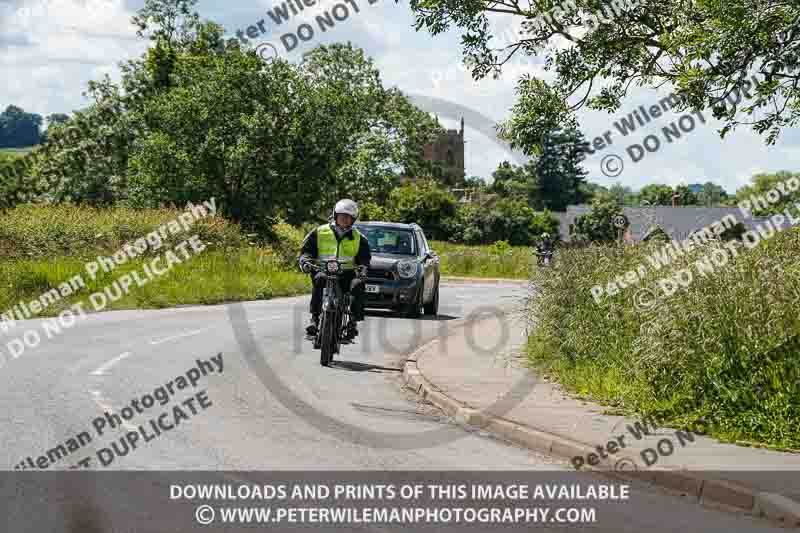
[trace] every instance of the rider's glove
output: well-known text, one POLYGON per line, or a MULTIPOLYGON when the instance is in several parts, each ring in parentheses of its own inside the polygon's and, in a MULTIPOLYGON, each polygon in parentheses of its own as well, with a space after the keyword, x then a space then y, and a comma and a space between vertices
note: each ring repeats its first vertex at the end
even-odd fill
POLYGON ((307 260, 303 260, 302 262, 301 260, 300 266, 301 270, 305 273, 309 273, 311 270, 311 265, 307 260))

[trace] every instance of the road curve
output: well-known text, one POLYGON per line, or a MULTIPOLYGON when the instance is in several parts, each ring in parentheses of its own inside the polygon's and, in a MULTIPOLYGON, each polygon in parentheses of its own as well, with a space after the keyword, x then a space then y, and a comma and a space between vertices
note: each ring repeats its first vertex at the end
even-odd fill
MULTIPOLYGON (((490 309, 513 313, 520 308, 525 288, 517 284, 443 283, 439 319, 408 320, 379 312, 369 313, 356 344, 344 346, 334 368, 321 368, 318 354, 300 333, 307 317, 308 296, 239 304, 234 313, 226 306, 191 307, 152 311, 121 311, 93 315, 5 364, 0 371, 0 430, 4 436, 3 466, 8 471, 85 432, 91 432, 104 412, 121 413, 123 408, 170 383, 175 398, 196 397, 178 425, 110 462, 104 470, 217 471, 222 479, 231 471, 324 471, 451 470, 567 472, 570 467, 478 432, 467 431, 402 387, 401 370, 404 358, 422 343, 447 333, 448 322, 490 309), (277 382, 263 382, 235 332, 231 317, 245 321, 277 382), (410 443, 418 438, 419 446, 376 446, 362 435, 377 433, 410 443), (196 386, 178 390, 181 376, 196 378, 196 386)), ((636 507, 621 506, 603 516, 601 531, 772 531, 771 526, 751 518, 706 509, 652 489, 640 489, 636 507)), ((108 439, 97 438, 48 466, 49 470, 65 469, 109 445, 118 434, 106 426, 108 439)), ((156 405, 120 424, 132 432, 146 420, 172 406, 156 405)), ((512 352, 521 340, 512 338, 497 352, 512 352)), ((16 331, 40 327, 41 321, 26 321, 16 331)), ((125 499, 141 497, 145 502, 149 495, 126 494, 125 499)), ((603 481, 590 473, 585 479, 603 481)), ((3 345, 11 335, 0 336, 3 345)))

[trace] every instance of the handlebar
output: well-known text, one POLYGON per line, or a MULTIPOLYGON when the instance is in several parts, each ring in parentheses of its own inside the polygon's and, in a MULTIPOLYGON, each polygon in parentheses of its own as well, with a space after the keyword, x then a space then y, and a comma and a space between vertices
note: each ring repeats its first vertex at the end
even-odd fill
MULTIPOLYGON (((316 260, 307 260, 306 263, 311 267, 312 271, 328 273, 327 272, 324 267, 319 263, 323 263, 316 260)), ((360 278, 366 278, 366 272, 368 267, 361 265, 355 268, 356 276, 360 278)))

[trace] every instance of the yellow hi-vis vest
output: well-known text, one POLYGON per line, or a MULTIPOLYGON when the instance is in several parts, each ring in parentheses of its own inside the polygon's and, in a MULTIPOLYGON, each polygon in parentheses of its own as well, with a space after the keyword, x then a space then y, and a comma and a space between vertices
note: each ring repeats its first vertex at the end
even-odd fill
POLYGON ((342 269, 351 270, 355 268, 355 261, 360 245, 361 234, 354 228, 352 230, 352 239, 344 237, 341 241, 337 241, 334 231, 328 224, 317 227, 317 238, 318 258, 322 261, 336 259, 342 262, 342 269))

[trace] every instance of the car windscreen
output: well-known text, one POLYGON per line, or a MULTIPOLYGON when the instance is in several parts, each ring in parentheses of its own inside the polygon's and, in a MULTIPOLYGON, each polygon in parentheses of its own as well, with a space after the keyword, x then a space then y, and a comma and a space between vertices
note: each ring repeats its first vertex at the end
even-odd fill
POLYGON ((412 231, 394 228, 382 227, 359 226, 358 229, 368 240, 371 253, 381 253, 407 255, 416 255, 416 249, 415 240, 412 231))

